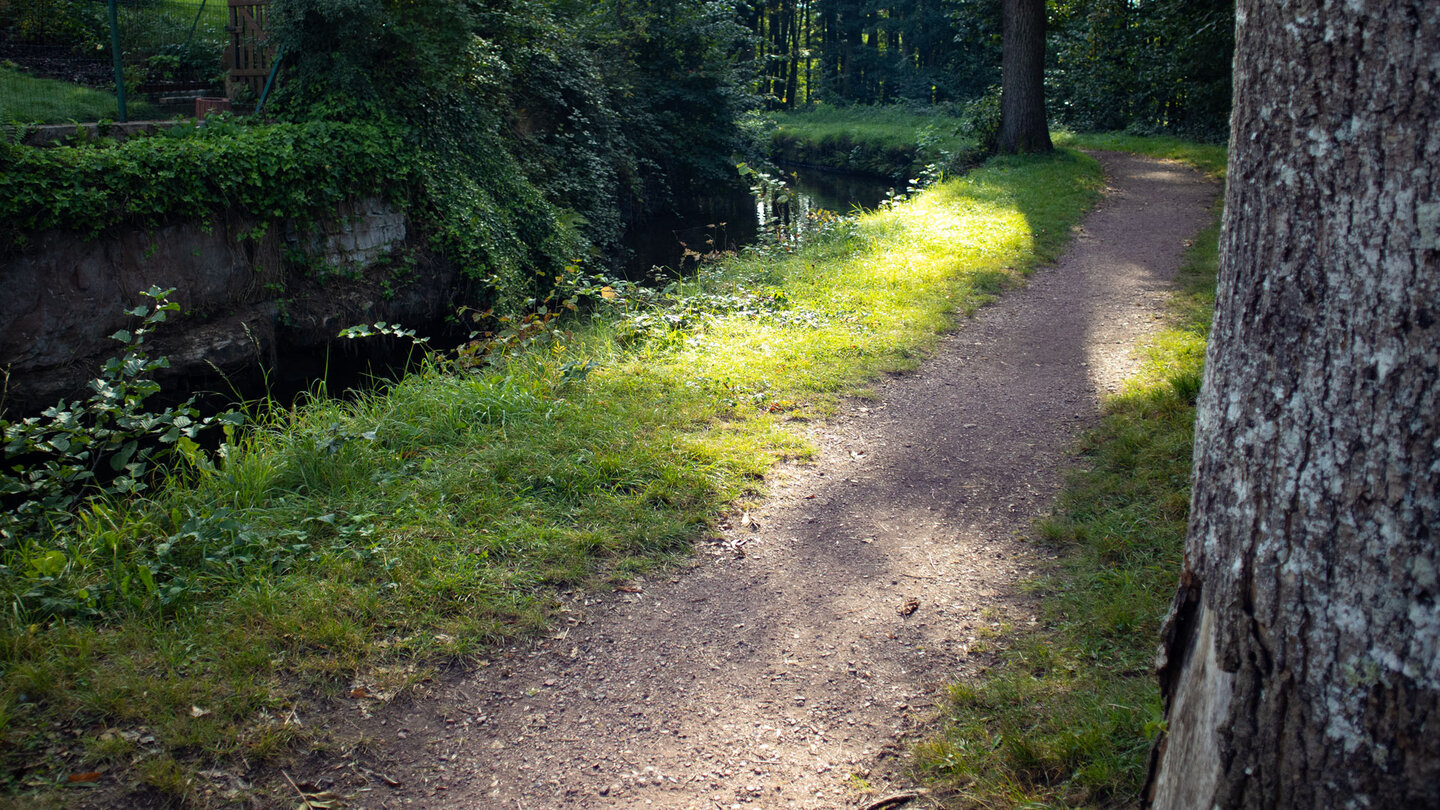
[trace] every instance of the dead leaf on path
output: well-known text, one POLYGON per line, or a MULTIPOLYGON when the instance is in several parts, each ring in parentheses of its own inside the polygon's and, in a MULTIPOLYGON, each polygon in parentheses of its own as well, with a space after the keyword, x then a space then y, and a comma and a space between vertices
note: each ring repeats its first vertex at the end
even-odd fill
POLYGON ((102 778, 102 774, 96 770, 91 772, 73 773, 68 775, 68 781, 72 783, 85 783, 98 781, 102 778))
POLYGON ((365 699, 374 697, 363 687, 357 687, 351 690, 351 694, 352 698, 361 699, 365 699))
POLYGON ((615 592, 632 593, 643 593, 643 588, 631 585, 620 585, 615 588, 615 592))
POLYGON ((917 611, 920 604, 919 600, 915 598, 910 598, 898 610, 900 615, 907 617, 913 614, 917 611))

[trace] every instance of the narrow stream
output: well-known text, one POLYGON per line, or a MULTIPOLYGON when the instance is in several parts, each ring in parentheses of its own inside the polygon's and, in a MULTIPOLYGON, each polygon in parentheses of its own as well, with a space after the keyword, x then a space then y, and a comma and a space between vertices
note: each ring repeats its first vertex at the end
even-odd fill
POLYGON ((790 191, 788 202, 777 204, 758 200, 743 188, 726 191, 705 199, 691 201, 683 213, 654 219, 628 234, 625 241, 634 254, 625 270, 636 281, 653 275, 656 267, 682 272, 692 269, 702 257, 718 252, 733 251, 755 243, 766 226, 774 234, 777 230, 784 238, 803 238, 804 223, 824 212, 847 215, 857 208, 875 208, 894 184, 879 177, 791 167, 783 170, 785 182, 790 191))

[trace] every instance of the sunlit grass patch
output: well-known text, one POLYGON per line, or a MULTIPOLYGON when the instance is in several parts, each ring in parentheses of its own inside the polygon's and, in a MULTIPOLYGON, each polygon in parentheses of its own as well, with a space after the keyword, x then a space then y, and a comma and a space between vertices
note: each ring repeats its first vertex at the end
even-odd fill
POLYGON ((1037 541, 1053 545, 1065 554, 1059 569, 1035 584, 1043 595, 1041 630, 1010 636, 1002 664, 984 676, 954 687, 939 733, 916 748, 915 766, 954 807, 1130 807, 1138 804, 1149 747, 1161 718, 1158 687, 1151 668, 1160 625, 1176 586, 1189 510, 1191 449, 1195 409, 1214 294, 1218 222, 1198 235, 1180 275, 1171 327, 1143 346, 1144 368, 1105 404, 1102 426, 1082 439, 1088 467, 1072 475, 1054 513, 1036 526, 1037 541))
POLYGON ((9 793, 41 794, 87 757, 126 762, 113 767, 172 795, 209 762, 284 758, 316 732, 302 720, 354 691, 403 689, 440 665, 473 663, 505 640, 537 632, 556 616, 562 594, 661 569, 689 550, 731 505, 761 495, 764 475, 779 459, 803 459, 812 451, 794 424, 826 416, 884 371, 912 368, 932 349, 940 333, 1056 251, 1100 185, 1099 167, 1083 155, 1002 161, 845 224, 797 254, 754 252, 715 266, 665 292, 635 290, 597 302, 598 311, 554 330, 532 347, 468 369, 436 359, 401 381, 346 400, 320 398, 292 409, 255 409, 251 425, 138 500, 101 502, 67 535, 34 539, 35 552, 60 551, 64 566, 0 570, 0 592, 9 616, 0 630, 0 756, 9 793), (86 745, 58 746, 60 738, 91 739, 86 745))
POLYGON ((1119 132, 1097 133, 1077 133, 1064 132, 1056 134, 1055 141, 1057 145, 1084 148, 1133 152, 1159 158, 1175 160, 1187 163, 1215 178, 1222 180, 1225 176, 1228 154, 1226 146, 1222 144, 1197 143, 1170 136, 1137 136, 1119 132))
POLYGON ((813 109, 773 113, 767 116, 776 123, 770 137, 770 146, 773 158, 887 176, 902 181, 911 179, 925 164, 936 161, 958 164, 972 163, 978 154, 978 145, 963 135, 961 119, 937 109, 919 109, 901 106, 856 106, 841 108, 820 106, 813 109))
POLYGON ((941 138, 949 139, 950 146, 957 147, 963 145, 958 135, 959 119, 944 114, 898 107, 859 106, 842 108, 821 106, 813 109, 792 111, 773 114, 779 130, 804 140, 823 144, 829 141, 845 139, 870 142, 889 147, 912 148, 916 145, 916 133, 930 127, 941 138))

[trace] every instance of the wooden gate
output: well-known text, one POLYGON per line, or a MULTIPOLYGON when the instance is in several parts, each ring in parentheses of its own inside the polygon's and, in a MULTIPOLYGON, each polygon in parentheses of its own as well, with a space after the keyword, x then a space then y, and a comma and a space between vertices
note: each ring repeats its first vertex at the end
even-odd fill
POLYGON ((228 0, 229 24, 226 29, 230 37, 230 43, 225 52, 226 80, 226 94, 233 99, 244 87, 251 98, 259 99, 275 56, 275 47, 267 42, 265 27, 272 0, 228 0))

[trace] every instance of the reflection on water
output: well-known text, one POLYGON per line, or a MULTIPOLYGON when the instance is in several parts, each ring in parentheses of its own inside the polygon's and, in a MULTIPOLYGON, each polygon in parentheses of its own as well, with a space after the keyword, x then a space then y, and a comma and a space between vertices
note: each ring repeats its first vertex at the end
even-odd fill
POLYGON ((875 208, 893 186, 874 177, 806 169, 783 171, 783 178, 790 191, 787 202, 756 198, 745 188, 728 188, 708 197, 691 201, 684 213, 657 218, 627 233, 626 244, 634 253, 627 269, 632 280, 646 277, 656 266, 682 271, 692 268, 702 257, 717 252, 732 251, 757 242, 763 229, 776 239, 800 238, 805 223, 826 213, 847 214, 859 208, 875 208))

